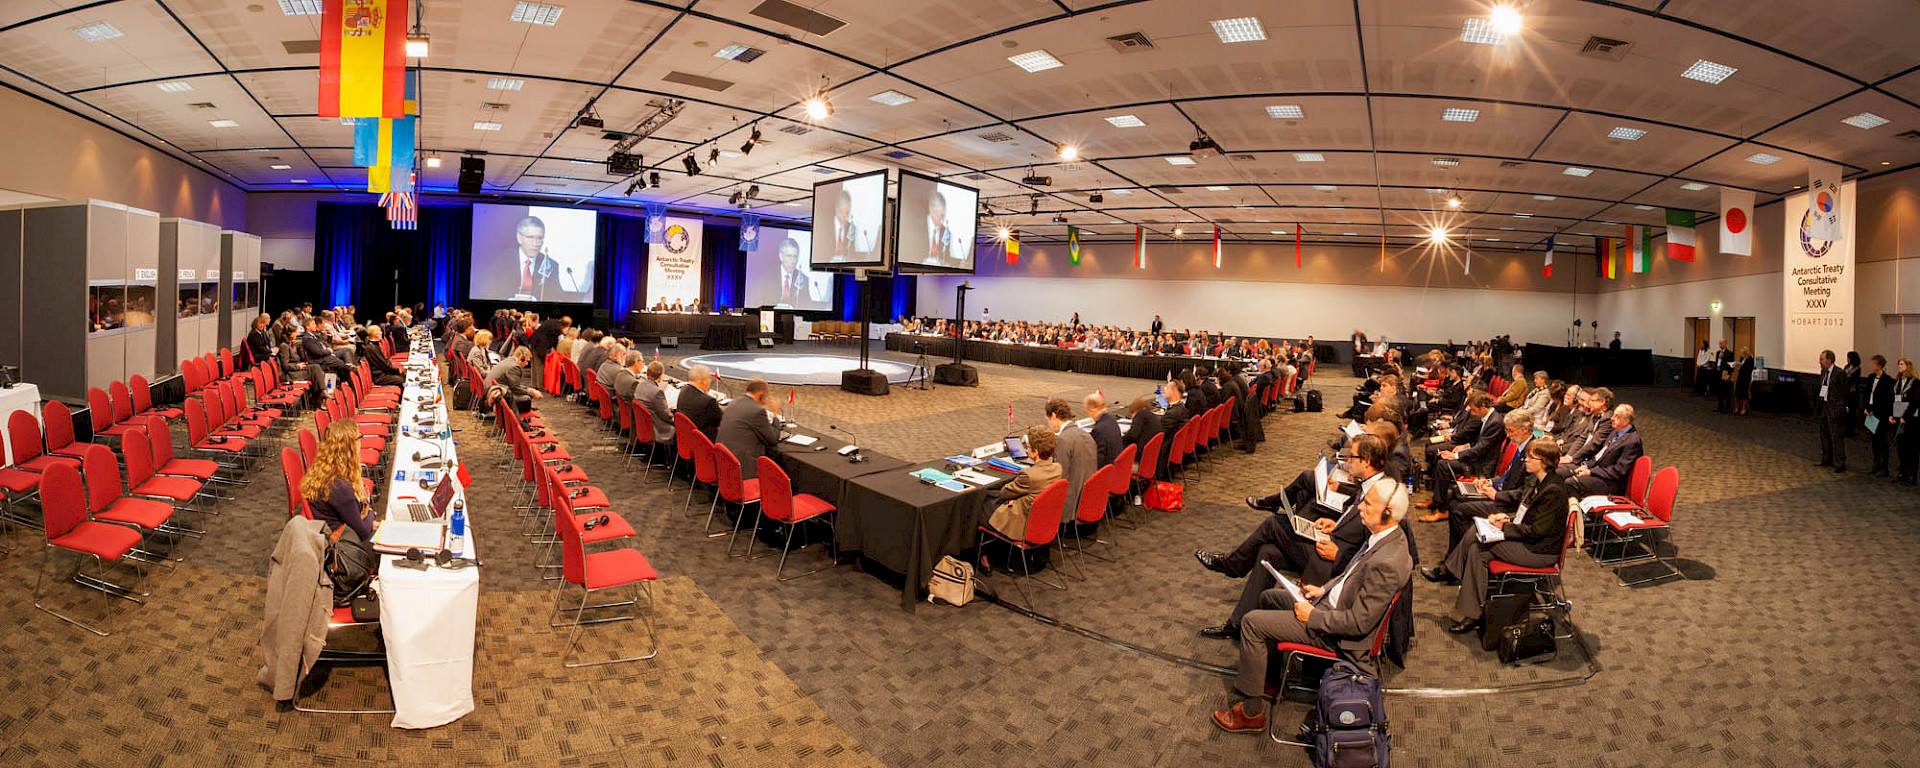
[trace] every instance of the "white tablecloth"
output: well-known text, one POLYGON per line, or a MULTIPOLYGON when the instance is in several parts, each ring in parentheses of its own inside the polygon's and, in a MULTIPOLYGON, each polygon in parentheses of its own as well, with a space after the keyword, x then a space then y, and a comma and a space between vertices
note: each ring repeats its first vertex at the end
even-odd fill
MULTIPOLYGON (((40 417, 40 394, 36 385, 29 383, 20 383, 11 388, 0 388, 0 427, 4 427, 10 420, 12 413, 23 410, 33 413, 37 421, 40 417)), ((0 447, 0 456, 4 457, 4 465, 12 465, 11 446, 12 437, 9 432, 8 439, 0 441, 7 444, 0 447)))
MULTIPOLYGON (((475 630, 480 583, 479 568, 445 569, 430 566, 424 571, 401 568, 394 563, 402 557, 384 555, 379 582, 381 620, 386 646, 390 685, 396 711, 391 726, 398 728, 432 728, 450 723, 473 711, 472 678, 475 630)), ((402 434, 424 410, 432 410, 441 425, 449 423, 437 373, 416 386, 413 371, 435 369, 431 344, 416 340, 407 369, 410 373, 394 428, 392 473, 406 472, 406 482, 398 483, 389 475, 385 519, 408 519, 409 503, 430 503, 431 493, 415 485, 419 466, 412 458, 417 451, 428 461, 440 450, 441 442, 402 434), (432 393, 436 399, 424 407, 414 399, 424 393, 432 393)), ((466 508, 467 526, 463 556, 477 559, 475 509, 466 508)), ((441 472, 453 471, 457 452, 449 440, 441 472)), ((464 502, 464 491, 455 479, 456 499, 464 502)))

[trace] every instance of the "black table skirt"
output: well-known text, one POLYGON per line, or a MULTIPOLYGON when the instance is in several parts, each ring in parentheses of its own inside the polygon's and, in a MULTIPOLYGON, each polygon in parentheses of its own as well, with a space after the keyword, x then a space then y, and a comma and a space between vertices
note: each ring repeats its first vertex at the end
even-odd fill
POLYGON ((745 323, 738 321, 716 321, 707 326, 700 348, 704 350, 748 350, 747 340, 750 327, 745 323))
MULTIPOLYGON (((1223 366, 1237 371, 1245 361, 1178 356, 1137 355, 971 340, 966 343, 966 360, 1090 374, 1161 380, 1197 365, 1210 367, 1223 366)), ((955 340, 949 337, 893 333, 886 336, 887 350, 907 352, 923 351, 934 358, 952 358, 955 340)))
POLYGON ((1002 483, 957 493, 922 483, 908 473, 928 466, 946 472, 947 461, 940 459, 864 475, 849 482, 836 522, 836 542, 842 552, 859 551, 868 559, 903 575, 902 607, 911 611, 922 599, 934 566, 943 555, 958 555, 976 545, 976 528, 991 516, 993 490, 1013 475, 990 469, 981 470, 1002 479, 1002 483))
POLYGON ((776 451, 776 460, 789 475, 794 493, 807 493, 841 507, 846 494, 847 483, 853 479, 871 473, 898 469, 907 466, 907 462, 894 457, 862 450, 867 461, 854 464, 836 452, 848 443, 830 436, 823 436, 811 429, 801 428, 793 431, 818 437, 820 441, 811 446, 800 446, 783 442, 776 451))

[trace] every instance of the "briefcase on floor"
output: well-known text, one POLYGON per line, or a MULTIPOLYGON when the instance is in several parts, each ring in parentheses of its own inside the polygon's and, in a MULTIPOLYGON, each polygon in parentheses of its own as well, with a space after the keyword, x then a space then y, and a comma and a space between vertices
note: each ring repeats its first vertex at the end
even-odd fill
POLYGON ((1480 636, 1482 650, 1495 651, 1500 647, 1502 635, 1507 626, 1518 623, 1527 613, 1536 596, 1531 585, 1515 586, 1515 593, 1488 597, 1483 607, 1483 621, 1480 636))

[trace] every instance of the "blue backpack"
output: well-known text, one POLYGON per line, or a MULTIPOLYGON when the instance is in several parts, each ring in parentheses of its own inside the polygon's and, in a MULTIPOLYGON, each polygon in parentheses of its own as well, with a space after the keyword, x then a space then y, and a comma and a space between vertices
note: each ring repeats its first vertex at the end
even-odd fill
POLYGON ((1381 686, 1377 678, 1363 673, 1349 662, 1342 660, 1334 663, 1322 677, 1312 730, 1313 756, 1315 768, 1387 768, 1389 764, 1389 736, 1381 686))

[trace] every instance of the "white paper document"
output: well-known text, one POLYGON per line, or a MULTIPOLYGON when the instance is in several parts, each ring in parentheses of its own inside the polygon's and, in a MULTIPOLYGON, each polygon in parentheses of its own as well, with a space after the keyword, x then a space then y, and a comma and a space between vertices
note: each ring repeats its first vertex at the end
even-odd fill
POLYGON ((429 553, 436 552, 442 548, 445 526, 438 522, 418 522, 395 520, 388 520, 381 523, 375 532, 372 545, 376 551, 399 554, 416 547, 429 553))
POLYGON ((1605 515, 1606 519, 1615 524, 1624 527, 1628 527, 1638 525, 1642 519, 1630 512, 1622 511, 1617 511, 1605 515))
POLYGON ((1504 540, 1504 534, 1502 530, 1491 523, 1485 518, 1475 517, 1474 522, 1479 542, 1489 544, 1504 540))
POLYGON ((814 436, 802 434, 793 434, 786 438, 786 442, 801 446, 809 446, 819 441, 818 438, 814 436))
POLYGON ((1302 516, 1289 516, 1295 534, 1303 538, 1317 542, 1331 539, 1328 535, 1320 532, 1314 521, 1302 516))
POLYGON ((997 482, 1001 479, 981 472, 973 469, 961 469, 953 476, 978 486, 983 486, 997 482))
POLYGON ((1275 578, 1276 582, 1286 590, 1296 602, 1310 602, 1301 591, 1299 586, 1282 574, 1267 561, 1262 560, 1261 565, 1275 578))

